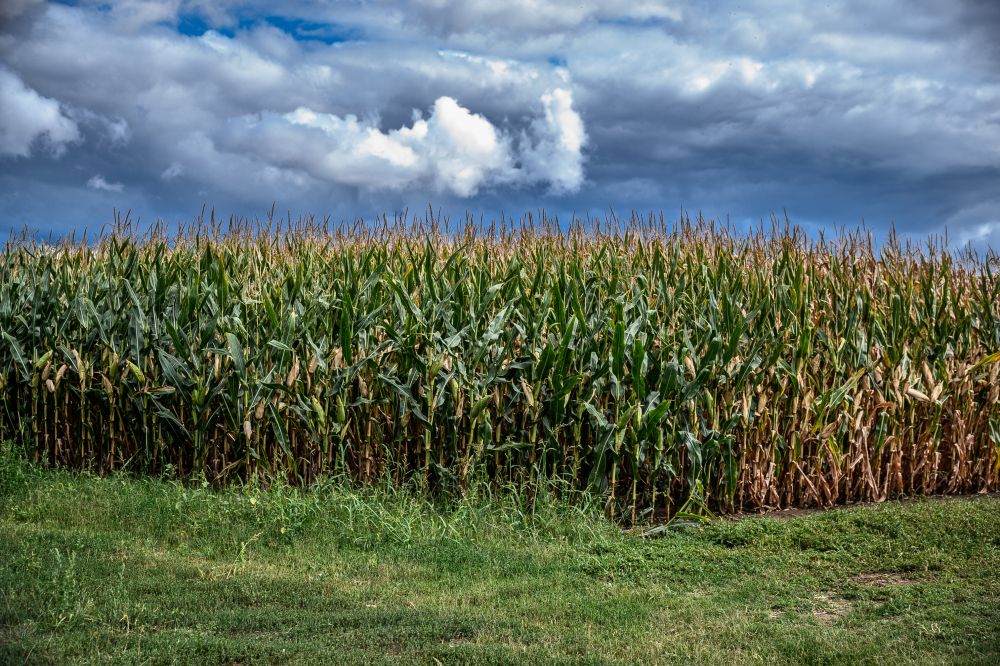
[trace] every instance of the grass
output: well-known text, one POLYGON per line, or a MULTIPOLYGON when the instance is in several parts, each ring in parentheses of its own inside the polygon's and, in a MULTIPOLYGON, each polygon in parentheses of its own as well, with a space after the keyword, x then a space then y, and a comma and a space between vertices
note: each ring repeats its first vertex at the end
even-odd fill
POLYGON ((996 663, 1000 652, 1000 498, 920 499, 785 518, 757 517, 672 532, 654 540, 623 532, 600 515, 601 507, 540 501, 531 514, 511 498, 477 497, 440 506, 398 489, 352 490, 329 483, 309 490, 236 488, 219 491, 167 481, 44 470, 7 452, 0 456, 0 663, 230 664, 271 663, 781 663, 996 663))

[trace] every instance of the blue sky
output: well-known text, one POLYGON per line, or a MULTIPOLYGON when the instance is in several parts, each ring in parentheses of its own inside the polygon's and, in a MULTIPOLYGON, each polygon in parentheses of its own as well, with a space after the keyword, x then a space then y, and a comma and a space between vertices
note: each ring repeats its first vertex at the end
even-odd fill
POLYGON ((672 218, 682 209, 743 224, 783 214, 813 230, 865 224, 881 235, 891 225, 915 239, 947 231, 952 243, 1000 248, 1000 3, 990 0, 884 2, 765 0, 705 3, 692 0, 585 0, 572 3, 476 0, 227 2, 196 0, 136 0, 48 3, 31 0, 5 0, 0 6, 0 195, 4 230, 28 228, 40 233, 99 228, 117 207, 149 220, 190 221, 205 204, 222 214, 260 215, 270 208, 347 219, 435 205, 460 218, 463 212, 517 214, 542 207, 558 214, 662 210, 672 218))

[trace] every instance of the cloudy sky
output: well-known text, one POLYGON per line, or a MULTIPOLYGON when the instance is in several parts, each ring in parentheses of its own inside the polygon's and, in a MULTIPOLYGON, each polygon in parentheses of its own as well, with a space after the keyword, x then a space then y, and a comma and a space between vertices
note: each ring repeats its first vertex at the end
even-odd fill
POLYGON ((890 224, 915 237, 948 230, 952 242, 1000 247, 1000 1, 743 0, 706 3, 692 0, 504 0, 386 0, 213 2, 209 0, 102 0, 58 3, 1 0, 0 25, 0 230, 28 228, 41 232, 100 227, 117 207, 147 220, 190 221, 205 204, 223 213, 260 214, 274 202, 279 210, 351 218, 433 205, 455 213, 516 213, 542 206, 556 213, 642 210, 691 211, 744 223, 787 210, 792 219, 815 230, 862 223, 882 233, 890 224))

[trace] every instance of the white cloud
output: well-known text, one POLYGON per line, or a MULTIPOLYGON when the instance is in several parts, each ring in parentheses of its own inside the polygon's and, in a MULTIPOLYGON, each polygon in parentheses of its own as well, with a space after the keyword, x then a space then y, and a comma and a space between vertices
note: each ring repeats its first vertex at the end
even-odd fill
POLYGON ((951 247, 960 247, 971 246, 978 249, 990 247, 1000 249, 1000 203, 1000 199, 993 197, 961 208, 946 218, 939 232, 947 233, 951 247))
POLYGON ((506 86, 529 86, 540 79, 540 75, 535 67, 511 59, 486 57, 459 50, 441 50, 437 53, 447 62, 453 61, 470 65, 469 71, 478 79, 495 87, 506 86))
POLYGON ((582 181, 582 148, 586 139, 582 121, 572 107, 572 96, 567 89, 554 89, 540 99, 545 114, 531 125, 536 136, 524 139, 524 155, 519 157, 508 134, 495 127, 487 118, 464 107, 451 97, 439 96, 426 119, 416 114, 411 125, 383 132, 372 122, 360 121, 356 116, 319 113, 304 107, 287 114, 266 113, 258 117, 244 117, 230 123, 220 137, 222 146, 232 152, 253 154, 267 162, 302 171, 317 179, 375 190, 421 186, 462 197, 475 196, 482 188, 512 183, 549 182, 558 191, 576 190, 582 181), (516 160, 523 156, 525 168, 517 169, 516 160))
POLYGON ((87 187, 95 190, 113 192, 122 192, 124 189, 124 185, 119 182, 108 182, 102 175, 98 174, 90 178, 87 183, 87 187))
POLYGON ((35 90, 28 88, 15 73, 0 65, 0 155, 28 157, 36 140, 40 139, 57 156, 64 152, 66 144, 77 141, 80 137, 76 123, 64 115, 57 101, 39 95, 35 90))
POLYGON ((974 224, 967 228, 960 231, 958 241, 959 246, 973 245, 974 246, 1000 246, 1000 220, 995 220, 974 224))
POLYGON ((155 24, 175 21, 183 4, 181 0, 113 0, 109 2, 105 0, 84 0, 84 4, 91 5, 106 11, 117 28, 127 32, 136 32, 155 24))
MULTIPOLYGON (((479 34, 514 33, 549 34, 562 32, 594 21, 607 20, 645 21, 654 20, 680 21, 683 15, 678 2, 671 0, 578 0, 572 2, 556 2, 541 0, 507 0, 500 2, 493 0, 413 0, 404 4, 409 19, 416 18, 427 28, 437 34, 479 34)), ((398 2, 382 2, 390 8, 399 7, 398 2)))
POLYGON ((526 168, 535 180, 544 180, 550 182, 555 193, 576 192, 584 181, 582 148, 586 145, 587 137, 581 117, 574 109, 572 92, 564 88, 557 88, 542 95, 541 100, 545 110, 544 117, 533 122, 533 128, 539 139, 536 145, 525 149, 526 168))
POLYGON ((170 181, 178 177, 183 174, 183 167, 177 162, 173 162, 160 174, 160 178, 165 181, 170 181))
POLYGON ((127 122, 121 118, 108 120, 105 127, 107 133, 110 140, 113 145, 124 145, 129 141, 131 134, 130 128, 127 122))
POLYGON ((113 6, 112 13, 119 22, 131 29, 137 29, 163 21, 173 20, 177 15, 181 4, 180 0, 118 0, 113 6))
POLYGON ((68 117, 76 123, 82 134, 89 135, 93 132, 107 145, 119 147, 128 143, 132 135, 129 123, 123 117, 111 117, 83 108, 76 107, 67 110, 68 117))

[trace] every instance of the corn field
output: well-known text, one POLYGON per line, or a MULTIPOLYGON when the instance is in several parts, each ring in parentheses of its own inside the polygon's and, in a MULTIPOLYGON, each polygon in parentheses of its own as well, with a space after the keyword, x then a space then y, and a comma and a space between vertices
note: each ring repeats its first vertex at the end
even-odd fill
POLYGON ((317 220, 203 221, 171 233, 160 227, 138 232, 123 218, 94 242, 12 240, 0 257, 0 437, 26 446, 35 459, 49 465, 202 478, 212 482, 259 479, 302 483, 337 475, 359 482, 415 483, 431 492, 464 492, 480 484, 526 490, 561 486, 604 496, 609 514, 632 522, 675 513, 693 498, 714 510, 733 511, 882 500, 899 495, 996 491, 1000 477, 1000 258, 947 252, 934 241, 916 246, 891 236, 879 245, 864 230, 818 240, 783 222, 745 234, 702 219, 667 223, 661 214, 560 223, 542 214, 487 224, 468 218, 456 224, 430 214, 340 226, 317 220))

